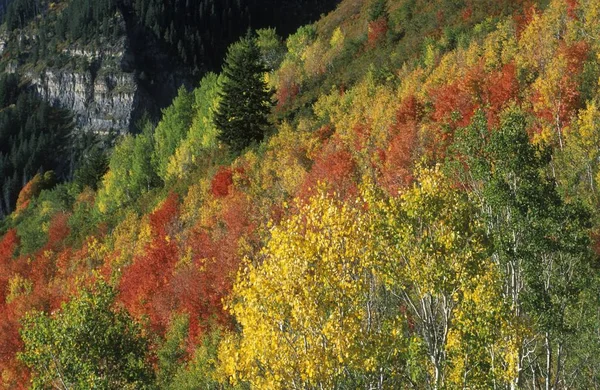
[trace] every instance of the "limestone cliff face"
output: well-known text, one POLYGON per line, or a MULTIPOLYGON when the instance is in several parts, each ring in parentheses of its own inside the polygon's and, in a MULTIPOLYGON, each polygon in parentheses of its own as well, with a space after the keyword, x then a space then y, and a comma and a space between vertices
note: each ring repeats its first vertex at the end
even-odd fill
POLYGON ((37 73, 30 71, 26 72, 26 77, 30 79, 32 87, 41 97, 53 105, 68 109, 72 111, 78 129, 100 133, 106 133, 112 130, 122 133, 129 130, 134 119, 134 114, 140 106, 147 104, 143 91, 139 87, 138 82, 134 73, 126 71, 128 55, 123 38, 117 46, 101 51, 93 51, 75 48, 63 51, 63 55, 68 58, 67 63, 78 61, 89 66, 78 66, 48 67, 37 73))
POLYGON ((6 50, 13 54, 16 48, 28 54, 23 56, 4 56, 2 63, 6 72, 17 73, 45 100, 54 106, 72 111, 77 131, 105 134, 110 132, 125 133, 133 130, 138 119, 146 112, 154 119, 160 118, 160 109, 169 105, 180 86, 192 87, 192 72, 179 61, 170 48, 165 46, 151 31, 131 20, 127 23, 124 14, 118 13, 112 22, 120 25, 121 36, 97 36, 92 43, 60 42, 61 53, 53 53, 34 62, 32 52, 40 38, 33 25, 26 29, 8 33, 0 30, 0 58, 6 50))
POLYGON ((39 95, 53 105, 68 109, 73 112, 77 128, 86 131, 105 133, 112 129, 123 133, 129 129, 132 119, 132 114, 140 103, 140 92, 135 77, 133 73, 126 73, 113 69, 107 71, 101 68, 99 74, 94 74, 90 71, 79 71, 49 68, 45 70, 40 74, 31 78, 32 85, 39 95))

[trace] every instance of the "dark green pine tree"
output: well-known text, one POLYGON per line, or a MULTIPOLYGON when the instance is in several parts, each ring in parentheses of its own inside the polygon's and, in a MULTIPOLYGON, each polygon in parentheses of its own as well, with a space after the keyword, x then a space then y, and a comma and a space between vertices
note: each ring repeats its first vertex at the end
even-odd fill
POLYGON ((221 100, 214 119, 216 127, 220 130, 219 139, 230 146, 234 151, 238 152, 244 149, 254 142, 261 142, 269 125, 267 118, 272 104, 270 94, 264 79, 265 66, 262 61, 260 51, 255 38, 249 34, 243 38, 229 47, 223 70, 225 78, 222 84, 221 100))

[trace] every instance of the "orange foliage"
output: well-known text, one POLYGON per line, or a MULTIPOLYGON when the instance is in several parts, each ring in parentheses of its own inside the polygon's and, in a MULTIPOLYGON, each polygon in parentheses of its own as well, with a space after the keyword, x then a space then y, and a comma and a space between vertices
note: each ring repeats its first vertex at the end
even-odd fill
POLYGON ((211 191, 214 196, 218 198, 222 198, 227 196, 229 194, 230 188, 233 184, 233 173, 230 167, 221 167, 217 173, 214 177, 211 184, 211 191))
POLYGON ((41 174, 36 174, 21 190, 18 196, 16 207, 16 211, 18 212, 26 209, 29 204, 34 197, 38 196, 42 189, 43 178, 41 174))
POLYGON ((281 109, 289 103, 291 103, 300 91, 299 78, 298 72, 295 64, 283 64, 278 73, 279 81, 276 89, 277 109, 281 109))
MULTIPOLYGON (((568 125, 575 110, 579 107, 580 103, 579 83, 578 76, 582 72, 583 65, 588 56, 589 50, 588 43, 581 41, 571 45, 567 45, 561 42, 558 51, 558 56, 564 56, 567 62, 566 71, 560 77, 556 90, 549 99, 551 103, 536 110, 538 117, 547 121, 563 127, 568 125)), ((534 91, 533 102, 543 103, 544 99, 540 91, 534 91)))
POLYGON ((506 104, 512 100, 517 99, 519 91, 519 86, 516 73, 516 66, 512 63, 504 65, 502 69, 489 75, 487 79, 486 92, 486 103, 488 103, 488 107, 486 111, 488 122, 491 126, 497 125, 499 115, 502 109, 505 108, 506 104))
POLYGON ((521 37, 521 34, 533 19, 533 16, 538 13, 535 3, 531 0, 525 0, 522 7, 518 7, 513 16, 513 20, 515 21, 515 25, 517 37, 521 37))
POLYGON ((179 251, 175 237, 170 236, 173 226, 179 215, 179 209, 178 196, 172 192, 159 208, 150 215, 150 224, 152 231, 153 239, 146 249, 144 254, 134 259, 132 264, 123 271, 120 287, 120 297, 130 312, 135 316, 139 318, 147 316, 151 325, 157 332, 162 333, 168 324, 173 306, 172 298, 168 293, 168 289, 175 265, 179 257, 179 251))
POLYGON ((470 7, 465 8, 462 13, 461 16, 462 20, 465 22, 469 21, 473 13, 473 11, 472 7, 468 6, 470 7))
POLYGON ((327 189, 329 193, 335 193, 343 198, 355 195, 357 191, 355 176, 356 172, 356 165, 350 152, 335 137, 323 147, 320 154, 316 157, 312 168, 306 177, 300 191, 300 197, 304 199, 310 198, 315 192, 319 183, 323 183, 327 185, 327 189))
POLYGON ((368 43, 370 47, 374 47, 378 43, 385 37, 389 29, 388 22, 386 17, 382 17, 378 19, 370 22, 369 21, 368 30, 368 43))
POLYGON ((430 92, 434 105, 434 111, 432 114, 432 119, 437 122, 451 124, 454 126, 461 127, 468 125, 478 105, 474 101, 469 91, 464 88, 457 81, 448 85, 444 85, 434 89, 430 92))
POLYGON ((422 115, 422 106, 413 95, 403 101, 396 113, 396 121, 391 131, 391 139, 386 151, 381 151, 380 156, 382 160, 381 175, 381 185, 391 194, 397 193, 399 189, 411 183, 413 179, 412 172, 412 166, 417 145, 418 130, 418 123, 422 115))
POLYGON ((579 6, 578 1, 579 0, 566 0, 567 8, 567 13, 569 17, 570 18, 578 20, 577 16, 576 11, 579 6))
POLYGON ((68 225, 68 222, 70 215, 62 212, 54 215, 50 223, 48 234, 48 241, 46 247, 49 248, 56 248, 61 242, 67 238, 70 232, 70 229, 68 225))

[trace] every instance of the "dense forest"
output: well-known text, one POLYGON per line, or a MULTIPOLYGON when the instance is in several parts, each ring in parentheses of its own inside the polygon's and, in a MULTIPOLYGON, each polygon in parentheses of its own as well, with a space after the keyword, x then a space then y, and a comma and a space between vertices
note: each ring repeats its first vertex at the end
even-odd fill
MULTIPOLYGON (((282 38, 275 29, 263 28, 244 34, 224 52, 221 71, 204 73, 193 91, 182 87, 156 124, 147 117, 138 123, 138 133, 120 136, 108 155, 92 141, 72 179, 59 183, 34 166, 17 198, 18 208, 0 223, 0 383, 3 388, 124 389, 600 389, 600 38, 600 0, 499 1, 495 0, 342 0, 334 11, 282 38)), ((151 0, 132 8, 136 14, 151 14, 144 26, 166 41, 185 39, 209 47, 201 32, 152 20, 183 16, 153 7, 151 0)), ((21 115, 19 105, 39 106, 13 93, 19 83, 5 75, 0 89, 1 115, 21 115)), ((39 131, 34 119, 22 129, 22 141, 39 131)), ((180 57, 189 56, 185 42, 180 57)))
MULTIPOLYGON (((273 25, 279 26, 282 34, 290 34, 292 27, 317 18, 321 12, 332 8, 334 1, 295 0, 282 2, 264 1, 175 1, 167 2, 152 0, 78 0, 72 1, 15 0, 0 2, 0 16, 5 21, 6 32, 0 68, 7 68, 10 62, 24 69, 26 74, 20 78, 8 71, 9 77, 0 80, 1 107, 0 116, 0 218, 15 210, 19 192, 34 175, 52 170, 59 182, 73 179, 81 164, 80 177, 87 171, 87 182, 94 189, 99 175, 104 174, 106 163, 103 147, 112 143, 112 139, 98 140, 87 134, 76 131, 68 112, 50 107, 48 103, 38 100, 27 84, 31 67, 42 69, 46 67, 74 67, 82 71, 97 72, 98 59, 73 59, 64 54, 65 47, 99 50, 109 48, 125 36, 136 55, 136 60, 129 70, 137 73, 141 84, 148 87, 148 93, 165 96, 156 98, 160 106, 172 99, 161 86, 154 86, 157 72, 170 73, 182 68, 190 80, 199 79, 207 70, 220 68, 227 46, 245 34, 250 28, 273 25), (166 64, 160 62, 165 58, 164 53, 175 59, 166 64)), ((152 113, 158 111, 154 105, 142 108, 152 113)), ((130 130, 139 131, 134 122, 130 130)))
POLYGON ((3 74, 0 79, 0 217, 7 216, 14 208, 21 188, 37 174, 50 171, 54 172, 54 176, 64 180, 72 176, 71 170, 77 157, 71 147, 74 143, 69 139, 71 136, 72 120, 68 112, 52 107, 20 84, 17 75, 3 74))
MULTIPOLYGON (((177 0, 85 0, 49 2, 42 0, 13 0, 8 7, 5 19, 8 31, 25 28, 33 21, 39 28, 35 31, 39 35, 28 52, 36 62, 60 55, 60 49, 65 41, 78 43, 82 45, 93 44, 98 47, 103 39, 115 39, 125 34, 131 37, 134 46, 142 46, 149 36, 166 48, 178 62, 190 68, 197 77, 210 70, 215 71, 220 68, 227 46, 249 30, 270 27, 276 28, 281 35, 286 36, 293 32, 294 27, 316 20, 321 13, 331 10, 337 0, 235 0, 218 1, 214 0, 191 1, 177 0)), ((23 52, 23 44, 19 41, 14 50, 23 52)))

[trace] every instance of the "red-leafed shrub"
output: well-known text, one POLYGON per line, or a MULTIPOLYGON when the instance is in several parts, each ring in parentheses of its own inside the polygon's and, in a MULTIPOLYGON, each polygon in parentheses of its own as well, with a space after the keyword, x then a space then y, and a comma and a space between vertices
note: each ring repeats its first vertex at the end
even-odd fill
POLYGON ((473 115, 477 105, 471 95, 460 86, 458 82, 453 83, 433 89, 430 93, 434 106, 434 110, 431 117, 434 121, 460 127, 466 126, 470 121, 473 115))
POLYGON ((518 98, 519 88, 516 71, 516 66, 512 63, 508 64, 504 65, 502 69, 489 75, 486 87, 486 102, 488 106, 486 114, 487 114, 488 123, 492 126, 498 125, 499 115, 502 110, 509 102, 518 98))
POLYGON ((462 20, 466 22, 470 20, 473 13, 473 11, 472 7, 469 6, 462 11, 461 16, 462 20))
POLYGON ((276 97, 277 101, 277 108, 280 109, 290 102, 293 101, 300 91, 299 85, 295 82, 288 82, 284 83, 281 83, 277 89, 276 97))
POLYGON ((536 111, 537 116, 546 121, 554 124, 559 123, 561 128, 567 126, 574 114, 576 109, 580 107, 580 96, 578 75, 582 72, 583 65, 589 54, 589 47, 586 42, 581 41, 571 45, 561 44, 558 50, 558 56, 563 56, 566 61, 566 70, 560 77, 555 91, 548 95, 544 96, 541 91, 534 91, 533 101, 539 105, 536 111))
POLYGON ((6 261, 12 258, 18 246, 20 241, 16 231, 16 229, 11 229, 4 235, 0 241, 0 264, 2 264, 6 261))
POLYGON ((18 196, 16 207, 16 212, 23 210, 27 208, 30 202, 34 197, 38 196, 41 191, 43 179, 41 174, 36 174, 21 190, 18 196))
POLYGON ((16 212, 26 209, 32 199, 38 196, 42 190, 50 188, 55 184, 55 177, 54 172, 48 171, 43 175, 38 173, 22 188, 19 194, 16 205, 16 212))
POLYGON ((567 13, 569 17, 573 19, 577 19, 577 14, 576 12, 579 6, 578 1, 579 0, 566 0, 567 8, 567 13))
POLYGON ((521 34, 533 19, 533 17, 538 11, 534 2, 527 0, 523 2, 522 7, 518 7, 513 16, 513 20, 515 21, 516 33, 519 38, 521 34))
POLYGON ((48 239, 47 248, 53 248, 57 247, 60 243, 68 237, 70 230, 68 223, 70 215, 62 212, 54 215, 50 223, 48 234, 48 239))
POLYGON ((300 197, 307 199, 315 193, 319 183, 325 184, 330 193, 335 193, 344 198, 356 194, 357 189, 356 184, 356 164, 350 152, 336 139, 332 139, 323 149, 316 158, 310 171, 307 175, 300 190, 300 197))
POLYGON ((391 138, 386 151, 380 151, 380 157, 382 161, 381 170, 381 183, 383 187, 387 189, 389 193, 393 194, 397 193, 400 188, 411 183, 413 179, 412 172, 412 167, 415 155, 417 144, 417 125, 422 116, 423 107, 414 96, 410 96, 403 101, 396 113, 396 121, 391 130, 391 138))
POLYGON ((382 17, 378 19, 370 22, 369 21, 368 28, 368 42, 369 46, 374 47, 378 43, 385 37, 387 33, 389 28, 387 18, 382 17))
POLYGON ((221 167, 220 169, 214 177, 211 184, 211 191, 213 195, 219 198, 226 197, 230 193, 230 188, 233 184, 233 173, 230 167, 221 167))
POLYGON ((179 216, 179 196, 175 193, 170 193, 162 205, 151 214, 149 218, 153 234, 157 236, 164 236, 170 233, 171 224, 176 221, 179 216))
POLYGON ((135 316, 139 318, 147 316, 154 330, 160 333, 164 332, 169 321, 171 313, 174 308, 173 298, 169 293, 169 287, 175 265, 179 257, 179 251, 175 237, 170 236, 173 224, 177 221, 179 210, 178 196, 172 192, 159 208, 150 215, 150 222, 153 238, 146 248, 143 254, 135 258, 132 264, 123 271, 120 286, 120 297, 130 312, 135 316))
POLYGON ((335 130, 331 124, 327 124, 318 129, 315 133, 316 137, 321 141, 323 142, 329 139, 335 132, 335 130))

